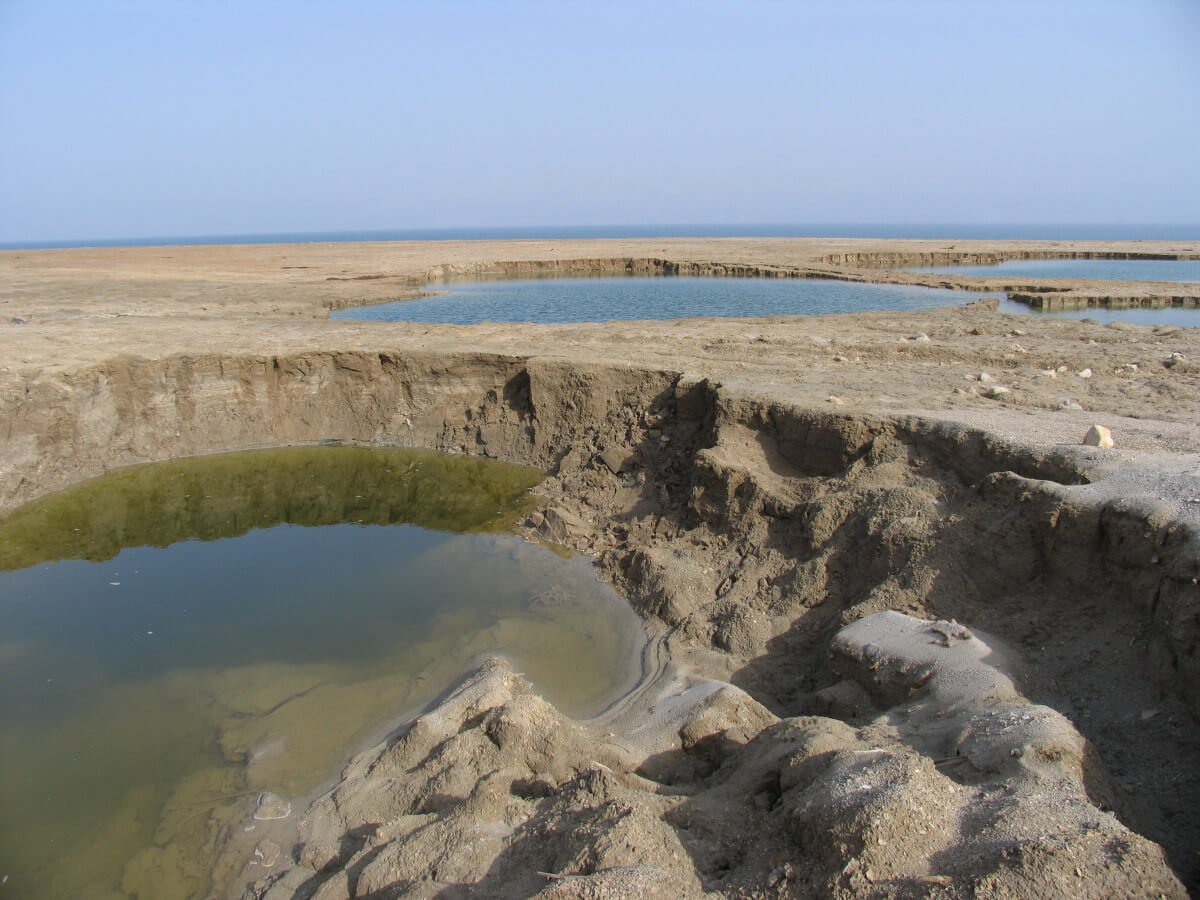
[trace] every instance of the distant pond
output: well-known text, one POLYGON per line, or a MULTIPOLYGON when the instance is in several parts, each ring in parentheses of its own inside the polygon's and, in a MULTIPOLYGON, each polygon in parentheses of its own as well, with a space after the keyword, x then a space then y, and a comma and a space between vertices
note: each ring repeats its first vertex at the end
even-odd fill
POLYGON ((913 311, 962 305, 977 299, 999 298, 1001 312, 1074 319, 1089 318, 1102 322, 1121 321, 1150 325, 1200 326, 1200 310, 1193 308, 1107 310, 1095 308, 1073 311, 1042 313, 997 294, 909 286, 812 279, 617 276, 588 278, 549 278, 453 282, 428 285, 425 290, 438 293, 420 299, 344 309, 331 314, 336 319, 365 321, 438 323, 467 325, 485 322, 558 324, 630 320, 659 320, 692 317, 752 317, 831 314, 876 311, 913 311))
POLYGON ((906 269, 906 271, 1002 278, 1055 278, 1200 283, 1200 261, 1188 260, 1056 259, 1046 260, 1009 260, 989 265, 940 266, 906 269))
POLYGON ((886 310, 905 311, 958 305, 991 295, 908 286, 859 283, 825 279, 732 278, 666 276, 654 277, 591 277, 455 282, 429 285, 424 290, 442 293, 415 300, 346 309, 333 313, 334 318, 362 320, 468 324, 484 322, 582 323, 614 320, 667 319, 704 316, 735 317, 830 314, 886 310))

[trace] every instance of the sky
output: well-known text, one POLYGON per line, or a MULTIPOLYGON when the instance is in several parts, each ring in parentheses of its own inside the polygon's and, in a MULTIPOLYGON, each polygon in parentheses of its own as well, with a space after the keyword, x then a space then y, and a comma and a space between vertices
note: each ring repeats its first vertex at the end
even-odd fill
POLYGON ((436 2, 84 0, 0 0, 0 242, 347 230, 673 223, 1191 223, 1200 221, 1200 0, 875 0, 624 2, 440 0, 436 2))

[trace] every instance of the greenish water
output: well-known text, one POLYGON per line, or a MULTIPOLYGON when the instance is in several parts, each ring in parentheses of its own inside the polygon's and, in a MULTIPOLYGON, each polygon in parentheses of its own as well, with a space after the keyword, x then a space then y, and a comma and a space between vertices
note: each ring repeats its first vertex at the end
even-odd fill
POLYGON ((297 799, 336 772, 341 762, 403 713, 428 702, 485 654, 506 655, 551 700, 577 716, 593 712, 636 679, 641 630, 629 606, 597 580, 585 560, 565 559, 504 532, 531 507, 528 491, 542 475, 516 466, 419 452, 352 448, 292 448, 194 459, 121 471, 35 502, 0 520, 0 869, 3 897, 207 897, 226 835, 243 827, 259 790, 297 799))
POLYGON ((485 321, 554 323, 667 319, 701 316, 732 317, 791 315, 819 315, 880 310, 915 310, 958 305, 989 295, 910 286, 856 283, 825 279, 807 279, 619 276, 598 278, 547 278, 465 282, 426 286, 426 290, 443 293, 410 301, 344 309, 331 314, 336 318, 377 321, 402 321, 471 324, 485 321))

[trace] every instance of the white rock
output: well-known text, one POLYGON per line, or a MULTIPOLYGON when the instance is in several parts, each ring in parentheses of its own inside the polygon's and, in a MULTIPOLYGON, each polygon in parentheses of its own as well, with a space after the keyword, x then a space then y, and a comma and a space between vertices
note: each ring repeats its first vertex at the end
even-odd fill
POLYGON ((1082 410, 1083 408, 1077 401, 1067 398, 1060 401, 1060 408, 1066 410, 1082 410))
POLYGON ((838 354, 838 355, 833 356, 833 361, 840 363, 849 361, 848 358, 843 355, 838 354))
POLYGON ((1047 369, 1043 370, 1039 370, 1036 375, 1040 377, 1057 378, 1058 372, 1054 369, 1047 369))
POLYGON ((845 401, 841 398, 835 395, 830 395, 826 398, 826 402, 836 405, 840 406, 845 405, 845 401))
POLYGON ((1092 377, 1093 373, 1091 368, 1085 368, 1077 373, 1080 378, 1088 379, 1092 377))
POLYGON ((1007 394, 1011 392, 1009 388, 999 385, 993 385, 986 388, 981 392, 984 397, 991 399, 996 399, 1003 395, 1007 394))
POLYGON ((1118 372, 1127 371, 1132 373, 1136 373, 1139 369, 1139 365, 1131 363, 1129 364, 1124 364, 1118 367, 1118 372))
POLYGON ((292 812, 292 806, 290 802, 271 792, 263 792, 259 794, 253 818, 259 821, 264 821, 288 818, 292 812))
POLYGON ((1111 431, 1107 427, 1100 425, 1094 425, 1089 428, 1082 442, 1084 445, 1093 446, 1105 449, 1114 447, 1114 442, 1111 431))
POLYGON ((991 383, 996 381, 995 377, 990 374, 986 372, 982 372, 978 374, 977 380, 982 383, 991 383))
POLYGON ((923 332, 920 332, 909 336, 906 340, 912 342, 925 343, 931 340, 927 334, 923 332))
POLYGON ((1061 365, 1057 367, 1056 371, 1061 374, 1069 371, 1069 367, 1065 365, 1061 365))

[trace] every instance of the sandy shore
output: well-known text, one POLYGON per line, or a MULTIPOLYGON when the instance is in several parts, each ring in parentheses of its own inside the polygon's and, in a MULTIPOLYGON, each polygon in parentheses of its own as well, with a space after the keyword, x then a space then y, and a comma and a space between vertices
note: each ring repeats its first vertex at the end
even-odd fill
MULTIPOLYGON (((956 308, 909 314, 461 327, 329 321, 329 309, 410 297, 435 276, 641 270, 843 277, 1019 292, 1030 284, 888 272, 882 265, 981 261, 1007 255, 1134 253, 1200 258, 1200 243, 658 240, 122 248, 0 253, 0 511, 113 466, 219 450, 335 439, 479 453, 543 467, 550 507, 526 523, 530 533, 589 552, 647 622, 664 659, 649 689, 602 726, 567 722, 502 668, 488 668, 404 735, 364 753, 299 823, 302 841, 250 890, 258 896, 443 896, 808 895, 1177 895, 1198 882, 1200 780, 1189 763, 1199 746, 1200 329, 1093 324, 956 308), (1113 429, 1115 449, 1081 446, 1091 424, 1113 429), (983 687, 963 694, 938 687, 941 671, 983 687), (951 618, 989 635, 958 634, 951 618)), ((1107 297, 1172 302, 1200 295, 1198 287, 1063 281, 1060 292, 1095 303, 1107 297)))

